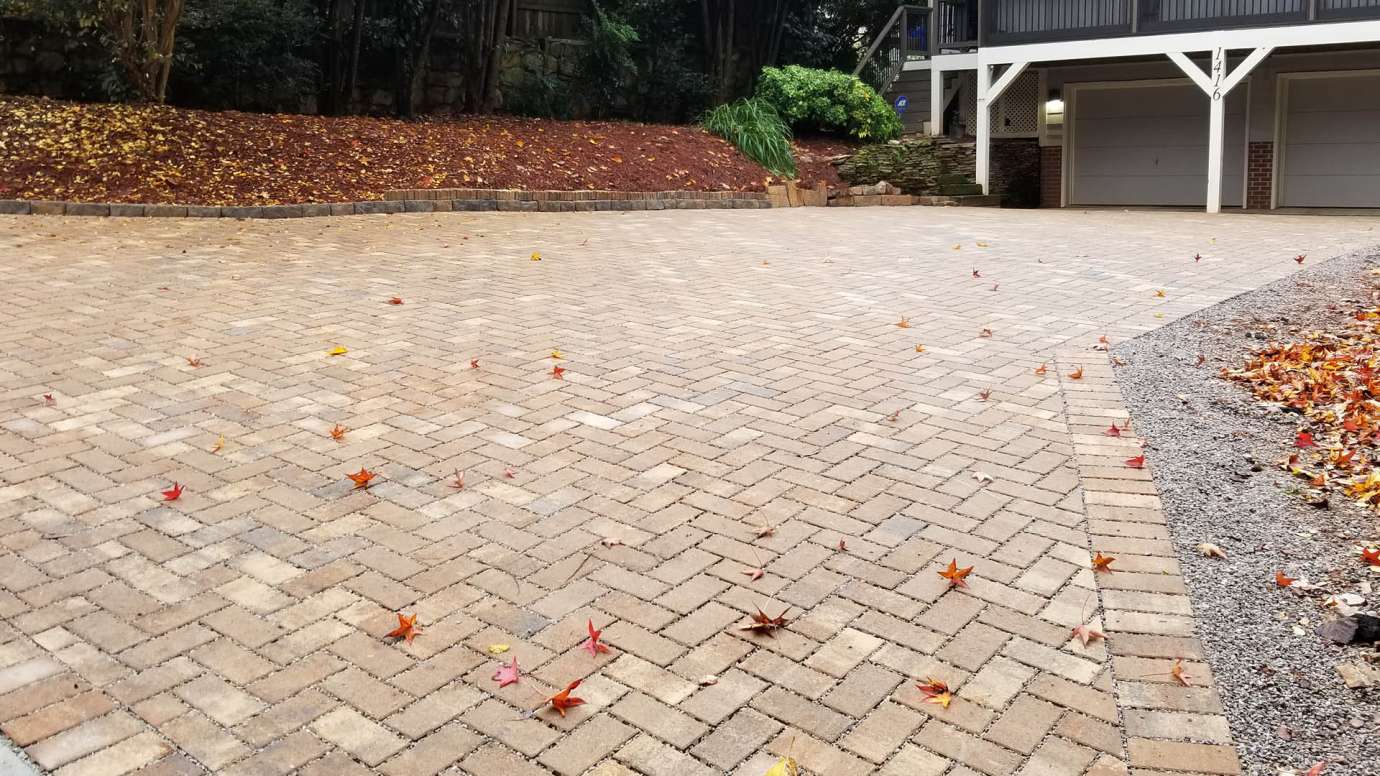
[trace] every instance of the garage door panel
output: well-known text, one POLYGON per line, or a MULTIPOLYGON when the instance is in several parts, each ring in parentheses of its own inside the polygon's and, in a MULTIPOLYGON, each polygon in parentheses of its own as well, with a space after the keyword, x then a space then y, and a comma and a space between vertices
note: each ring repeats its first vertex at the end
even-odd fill
POLYGON ((1100 203, 1139 206, 1190 206, 1204 204, 1206 179, 1200 175, 1174 176, 1159 176, 1155 177, 1116 175, 1112 176, 1087 176, 1079 180, 1079 194, 1082 203, 1100 203))
POLYGON ((1278 203, 1283 206, 1312 207, 1380 207, 1380 74, 1366 73, 1353 75, 1311 75, 1304 77, 1284 77, 1285 109, 1278 186, 1278 203))
POLYGON ((1318 111, 1294 112, 1291 100, 1290 107, 1291 114, 1287 123, 1289 143, 1380 143, 1380 105, 1372 109, 1343 110, 1327 112, 1318 111))
POLYGON ((1380 93, 1380 75, 1366 75, 1329 78, 1290 79, 1289 108, 1291 112, 1330 111, 1352 107, 1356 107, 1357 95, 1371 95, 1380 93))
POLYGON ((1376 153, 1376 143, 1330 143, 1326 144, 1291 144, 1282 165, 1284 176, 1380 176, 1380 154, 1376 153))
MULTIPOLYGON (((1209 100, 1193 83, 1173 82, 1165 84, 1076 88, 1074 95, 1070 193, 1069 204, 1192 206, 1205 204, 1209 100)), ((1243 90, 1229 96, 1226 119, 1222 202, 1226 205, 1241 205, 1244 169, 1245 99, 1243 90)))
POLYGON ((1077 132, 1092 146, 1115 147, 1176 146, 1197 146, 1205 148, 1208 121, 1205 116, 1186 116, 1173 115, 1155 119, 1140 117, 1129 118, 1117 117, 1078 119, 1077 132))

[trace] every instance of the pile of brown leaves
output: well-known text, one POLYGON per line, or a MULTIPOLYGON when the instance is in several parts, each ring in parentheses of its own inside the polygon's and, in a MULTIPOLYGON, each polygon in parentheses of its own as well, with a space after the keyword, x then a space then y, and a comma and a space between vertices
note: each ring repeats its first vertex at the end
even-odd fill
POLYGON ((1222 377, 1246 384, 1257 398, 1280 405, 1285 410, 1299 413, 1305 421, 1294 438, 1295 453, 1284 463, 1291 472, 1324 493, 1339 488, 1348 496, 1371 506, 1380 506, 1380 470, 1376 464, 1380 414, 1380 359, 1380 307, 1358 312, 1340 331, 1317 331, 1305 333, 1301 341, 1285 344, 1272 344, 1253 354, 1242 369, 1223 369, 1222 377))
MULTIPOLYGON (((762 191, 769 175, 725 141, 696 127, 481 116, 411 122, 373 118, 193 111, 165 106, 88 104, 16 97, 0 98, 0 199, 13 198, 100 202, 254 205, 372 200, 391 188, 510 188, 528 190, 618 190, 622 191, 711 190, 762 191)), ((828 139, 797 141, 801 180, 841 184, 828 158, 848 151, 848 146, 828 139)))

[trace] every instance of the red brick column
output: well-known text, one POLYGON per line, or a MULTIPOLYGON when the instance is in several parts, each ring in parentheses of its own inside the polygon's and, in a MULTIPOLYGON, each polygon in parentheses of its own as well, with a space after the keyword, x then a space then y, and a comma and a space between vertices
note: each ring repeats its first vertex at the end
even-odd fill
POLYGON ((1248 146, 1246 198, 1246 207, 1253 209, 1270 209, 1273 179, 1273 159, 1274 147, 1272 141, 1251 141, 1248 146))
POLYGON ((1040 207, 1061 207, 1062 146, 1042 146, 1040 150, 1040 207))

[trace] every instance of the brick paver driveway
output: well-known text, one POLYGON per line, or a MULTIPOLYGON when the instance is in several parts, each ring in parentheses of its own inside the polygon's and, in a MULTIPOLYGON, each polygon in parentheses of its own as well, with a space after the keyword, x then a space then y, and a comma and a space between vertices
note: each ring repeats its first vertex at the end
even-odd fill
POLYGON ((780 752, 823 774, 1116 774, 1140 767, 1234 773, 1236 765, 1148 474, 1122 465, 1137 443, 1101 433, 1125 414, 1097 338, 1122 339, 1294 270, 1299 252, 1314 261, 1378 241, 1369 219, 913 209, 553 215, 459 214, 270 222, 12 218, 0 221, 0 381, 0 727, 43 767, 66 773, 382 773, 761 774, 780 752), (586 703, 561 719, 551 709, 524 715, 575 678, 586 703), (385 641, 398 612, 417 613, 424 632, 410 644, 385 641), (916 680, 945 679, 957 692, 949 708, 925 702, 916 680), (790 622, 770 637, 739 629, 758 608, 790 622), (948 589, 936 572, 951 560, 974 568, 966 589, 948 589), (596 656, 581 646, 591 619, 612 649, 596 656), (499 689, 493 672, 516 656, 522 680, 499 689), (1182 657, 1197 687, 1174 686, 1167 667, 1182 657), (1084 646, 1070 631, 1086 621, 1109 636, 1084 646), (366 492, 345 478, 364 466, 381 474, 366 492), (1115 555, 1114 574, 1092 573, 1093 550, 1115 555), (173 481, 186 486, 179 501, 161 500, 173 481))

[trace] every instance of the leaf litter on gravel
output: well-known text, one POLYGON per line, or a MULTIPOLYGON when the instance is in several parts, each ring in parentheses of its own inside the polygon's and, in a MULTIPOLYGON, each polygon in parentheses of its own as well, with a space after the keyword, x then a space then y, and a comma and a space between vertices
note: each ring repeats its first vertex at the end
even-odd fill
POLYGON ((1246 773, 1300 773, 1312 763, 1326 760, 1328 775, 1371 774, 1380 722, 1380 687, 1350 689, 1343 683, 1344 666, 1380 661, 1375 648, 1335 645, 1316 635, 1315 628, 1351 606, 1374 611, 1380 583, 1362 553, 1380 534, 1373 500, 1347 494, 1347 487, 1366 481, 1380 456, 1375 437, 1376 400, 1367 370, 1376 370, 1380 340, 1373 319, 1357 320, 1356 311, 1375 311, 1376 257, 1362 254, 1325 263, 1308 262, 1306 270, 1114 347, 1116 375, 1137 428, 1157 464, 1153 472, 1207 655, 1246 773), (1226 381, 1200 364, 1229 365, 1226 381), (1276 572, 1293 581, 1309 578, 1308 585, 1276 585, 1276 572), (1297 447, 1298 432, 1307 431, 1315 446, 1297 447), (1319 497, 1331 496, 1327 508, 1319 508, 1319 497))

